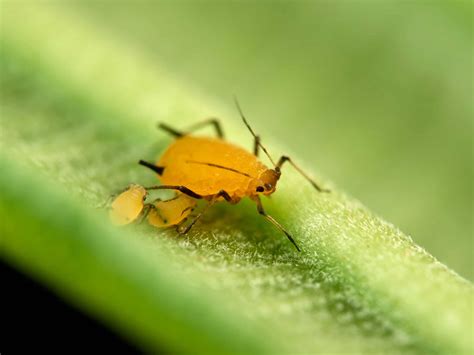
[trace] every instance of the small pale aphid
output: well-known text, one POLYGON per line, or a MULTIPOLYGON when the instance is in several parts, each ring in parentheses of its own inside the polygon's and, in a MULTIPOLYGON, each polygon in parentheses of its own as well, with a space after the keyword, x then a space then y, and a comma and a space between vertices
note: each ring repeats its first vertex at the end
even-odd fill
MULTIPOLYGON (((149 223, 158 227, 177 225, 178 232, 185 234, 211 205, 220 201, 226 201, 234 205, 246 196, 256 203, 257 210, 260 214, 284 233, 298 251, 300 250, 293 238, 276 220, 265 212, 260 197, 274 193, 281 174, 281 168, 287 162, 291 165, 320 192, 328 192, 328 190, 322 189, 287 156, 282 156, 276 163, 272 158, 246 120, 239 105, 236 101, 240 116, 254 138, 253 154, 224 140, 223 132, 217 119, 210 119, 195 125, 183 131, 177 130, 165 124, 160 124, 159 127, 176 138, 155 164, 141 160, 138 162, 157 173, 162 184, 144 188, 146 190, 173 190, 177 192, 177 198, 166 201, 156 201, 151 204, 140 204, 139 199, 128 195, 117 201, 114 214, 115 218, 126 223, 137 218, 141 210, 148 214, 149 223), (211 125, 216 129, 217 138, 198 137, 189 135, 194 131, 207 125, 211 125), (207 204, 189 223, 183 224, 198 199, 207 200, 207 204), (274 166, 270 169, 259 160, 258 155, 261 149, 274 166), (130 206, 126 206, 128 200, 130 206)), ((146 196, 140 188, 140 196, 146 196)))
POLYGON ((113 223, 117 225, 125 225, 134 222, 141 214, 144 208, 144 203, 147 193, 146 189, 139 185, 132 184, 115 198, 110 207, 109 215, 113 223))
POLYGON ((176 225, 185 220, 192 211, 196 204, 196 200, 184 194, 179 193, 173 198, 165 201, 157 200, 151 203, 147 218, 150 225, 157 227, 166 227, 176 225))

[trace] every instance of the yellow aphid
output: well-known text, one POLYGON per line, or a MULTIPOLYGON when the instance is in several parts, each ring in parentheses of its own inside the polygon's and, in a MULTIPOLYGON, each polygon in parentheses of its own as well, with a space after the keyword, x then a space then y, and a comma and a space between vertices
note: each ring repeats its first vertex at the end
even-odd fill
POLYGON ((166 227, 176 225, 183 221, 192 211, 196 204, 196 200, 184 194, 177 194, 176 197, 166 201, 158 200, 150 204, 150 210, 147 217, 149 224, 158 227, 166 227))
MULTIPOLYGON (((125 197, 119 201, 114 201, 117 205, 114 216, 119 216, 120 221, 136 219, 143 209, 148 215, 148 222, 157 227, 165 227, 177 224, 179 233, 186 233, 210 206, 219 201, 224 200, 232 204, 238 203, 242 198, 247 197, 255 202, 259 213, 283 232, 296 248, 300 250, 293 238, 278 222, 266 213, 260 199, 260 195, 267 196, 275 192, 276 186, 281 174, 281 167, 287 161, 320 192, 329 192, 320 187, 307 175, 287 156, 282 156, 276 163, 261 143, 259 136, 254 133, 236 102, 240 114, 242 119, 254 138, 254 148, 252 153, 225 141, 223 133, 218 121, 213 119, 202 122, 183 131, 179 131, 163 123, 158 126, 177 138, 163 154, 156 164, 140 160, 140 164, 149 168, 158 174, 162 184, 140 189, 141 197, 146 196, 142 190, 174 190, 177 194, 176 198, 166 201, 156 201, 150 204, 141 205, 137 198, 125 197), (206 125, 213 125, 217 134, 217 138, 210 138, 191 136, 190 133, 206 125), (209 202, 185 227, 184 222, 191 212, 199 198, 209 202), (261 148, 274 166, 270 169, 259 160, 258 155, 261 148)), ((129 190, 122 194, 133 194, 129 190)))
POLYGON ((113 223, 117 225, 125 225, 131 223, 137 219, 143 211, 144 207, 144 202, 147 192, 144 187, 137 185, 130 185, 128 189, 118 195, 112 203, 110 207, 109 215, 113 223))
POLYGON ((256 195, 260 193, 255 189, 259 186, 264 187, 263 194, 269 194, 274 191, 279 175, 268 168, 258 160, 256 156, 239 147, 220 139, 188 136, 184 136, 171 144, 156 164, 158 166, 165 167, 160 178, 161 182, 166 185, 181 185, 202 196, 210 198, 223 190, 230 196, 231 202, 236 203, 243 197, 256 195))

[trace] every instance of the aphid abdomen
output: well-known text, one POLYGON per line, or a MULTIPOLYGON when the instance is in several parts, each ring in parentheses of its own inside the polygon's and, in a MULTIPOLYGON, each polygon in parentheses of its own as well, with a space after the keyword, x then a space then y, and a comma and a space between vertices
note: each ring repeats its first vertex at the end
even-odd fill
POLYGON ((130 187, 125 191, 118 195, 112 203, 110 207, 109 215, 113 223, 117 225, 125 225, 131 223, 137 219, 140 215, 143 210, 144 206, 144 200, 147 193, 144 187, 137 185, 130 185, 130 187))
POLYGON ((199 137, 186 136, 173 142, 155 165, 165 167, 163 174, 159 179, 163 185, 179 185, 184 186, 203 196, 209 196, 217 194, 221 189, 229 192, 236 191, 245 192, 251 180, 268 168, 258 161, 254 155, 237 146, 222 140, 199 137))
POLYGON ((191 213, 196 204, 196 200, 184 194, 179 193, 176 197, 165 201, 158 200, 150 204, 153 205, 152 206, 148 214, 148 223, 159 228, 171 226, 179 224, 182 221, 191 213))

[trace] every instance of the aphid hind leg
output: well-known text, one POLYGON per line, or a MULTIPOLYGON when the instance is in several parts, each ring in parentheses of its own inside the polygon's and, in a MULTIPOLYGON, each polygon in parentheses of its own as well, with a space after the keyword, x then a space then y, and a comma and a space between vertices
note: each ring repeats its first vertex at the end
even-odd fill
POLYGON ((220 190, 213 198, 218 199, 219 197, 223 197, 227 202, 231 202, 233 201, 231 196, 224 190, 220 190))
POLYGON ((206 126, 211 125, 215 128, 216 134, 218 138, 223 139, 224 137, 224 133, 220 123, 217 118, 210 118, 206 120, 195 124, 182 131, 177 130, 163 123, 159 123, 158 126, 161 129, 174 136, 178 138, 191 133, 206 126))
POLYGON ((289 233, 285 230, 281 224, 277 222, 274 218, 267 214, 264 209, 260 199, 258 195, 252 199, 256 202, 257 205, 257 209, 259 213, 285 234, 289 240, 294 246, 297 250, 299 252, 301 251, 295 241, 289 233))
POLYGON ((158 128, 159 128, 172 135, 173 136, 178 138, 183 136, 184 134, 184 133, 173 128, 164 123, 158 123, 158 128))
POLYGON ((286 156, 282 156, 279 160, 276 166, 275 170, 279 172, 280 171, 282 166, 285 162, 289 162, 302 176, 312 184, 312 186, 320 192, 330 192, 330 190, 321 188, 315 181, 300 168, 292 161, 290 157, 286 156))
POLYGON ((218 119, 213 117, 200 122, 199 122, 189 127, 185 130, 185 134, 188 134, 200 129, 209 125, 212 125, 215 130, 216 134, 218 138, 223 139, 224 137, 224 133, 221 125, 218 119))

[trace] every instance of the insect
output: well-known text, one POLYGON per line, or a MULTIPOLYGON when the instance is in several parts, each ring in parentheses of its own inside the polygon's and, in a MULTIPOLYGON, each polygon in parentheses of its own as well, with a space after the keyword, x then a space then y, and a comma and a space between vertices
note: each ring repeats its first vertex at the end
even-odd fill
POLYGON ((184 219, 191 213, 196 204, 196 200, 184 194, 177 194, 174 198, 164 201, 157 199, 150 203, 145 203, 148 192, 143 186, 132 184, 116 196, 110 207, 109 215, 113 223, 117 225, 124 225, 129 224, 137 220, 142 220, 146 217, 151 225, 158 227, 165 227, 179 224, 184 219))
POLYGON ((214 203, 224 201, 234 205, 246 196, 256 202, 257 212, 283 232, 296 249, 301 250, 291 235, 271 216, 266 213, 261 201, 261 196, 269 196, 275 192, 278 180, 280 179, 282 166, 287 162, 320 192, 330 192, 322 188, 287 156, 282 156, 276 163, 261 142, 260 136, 255 133, 249 124, 237 100, 235 101, 240 117, 254 138, 253 154, 224 140, 224 133, 218 120, 213 118, 194 125, 181 132, 161 122, 158 127, 176 138, 155 164, 140 159, 139 163, 157 173, 162 184, 148 187, 132 185, 115 199, 110 212, 111 218, 119 224, 126 224, 145 216, 150 224, 159 227, 176 225, 179 233, 185 234, 214 203), (149 190, 172 190, 176 192, 176 197, 165 201, 157 200, 151 203, 144 203, 149 190), (216 138, 198 137, 190 134, 208 125, 214 126, 216 138), (196 200, 204 200, 208 203, 186 226, 185 222, 196 204, 196 200), (274 167, 268 168, 258 158, 261 150, 268 158, 274 167))

